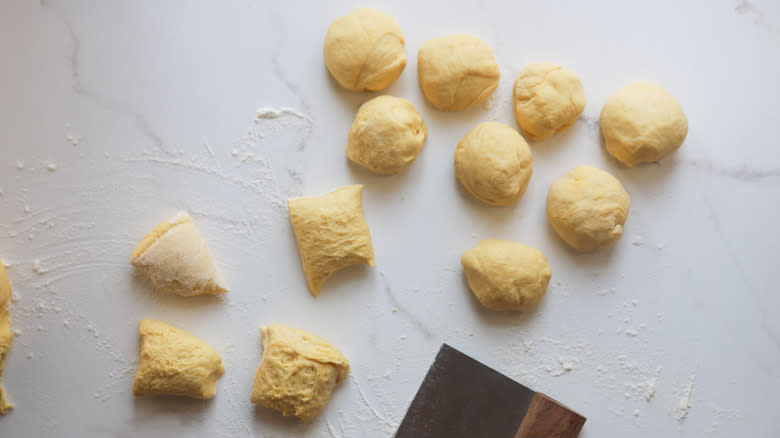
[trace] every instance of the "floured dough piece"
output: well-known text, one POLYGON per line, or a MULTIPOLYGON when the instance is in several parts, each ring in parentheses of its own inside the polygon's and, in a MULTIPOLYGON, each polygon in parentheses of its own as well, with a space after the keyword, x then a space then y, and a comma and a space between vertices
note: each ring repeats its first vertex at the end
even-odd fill
POLYGON ((180 212, 174 216, 156 226, 149 234, 145 236, 132 253, 130 263, 147 274, 155 286, 161 290, 185 296, 225 293, 229 291, 227 284, 217 269, 214 261, 199 231, 186 212, 180 212))
MULTIPOLYGON (((5 357, 13 340, 14 336, 11 331, 8 306, 10 302, 12 290, 4 265, 0 261, 0 379, 2 378, 5 357)), ((5 414, 14 407, 7 399, 4 388, 1 381, 0 382, 0 415, 5 414)))
POLYGON ((354 91, 375 91, 385 88, 397 79, 405 68, 407 60, 404 50, 404 38, 400 27, 390 15, 372 8, 359 8, 333 21, 328 29, 324 45, 324 58, 329 71, 343 88, 354 91))
POLYGON ((278 325, 271 325, 260 329, 263 346, 263 357, 256 373, 250 401, 278 411, 285 416, 296 416, 302 420, 308 420, 315 416, 327 403, 334 387, 340 383, 348 376, 350 368, 349 361, 332 345, 323 339, 299 329, 278 325))
POLYGON ((314 295, 318 294, 323 283, 335 272, 351 265, 364 264, 375 266, 376 262, 370 236, 368 225, 364 217, 362 206, 362 185, 349 185, 323 195, 288 200, 289 213, 309 288, 314 295))
POLYGON ((186 396, 198 399, 209 399, 215 396, 217 379, 224 373, 224 367, 218 353, 200 339, 188 332, 160 321, 141 319, 138 331, 141 338, 140 361, 132 389, 134 396, 164 395, 186 396))

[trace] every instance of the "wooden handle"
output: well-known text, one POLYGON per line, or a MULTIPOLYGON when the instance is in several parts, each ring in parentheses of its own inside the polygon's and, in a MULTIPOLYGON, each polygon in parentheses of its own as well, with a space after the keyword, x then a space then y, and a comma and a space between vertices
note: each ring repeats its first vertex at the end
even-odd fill
POLYGON ((577 437, 585 422, 586 418, 541 393, 536 393, 527 412, 513 438, 573 438, 577 437))

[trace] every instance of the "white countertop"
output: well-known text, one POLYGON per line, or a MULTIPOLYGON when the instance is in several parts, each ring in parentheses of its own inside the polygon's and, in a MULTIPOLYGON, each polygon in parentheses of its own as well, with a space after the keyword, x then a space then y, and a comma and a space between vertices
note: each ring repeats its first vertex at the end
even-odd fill
POLYGON ((252 2, 115 2, 7 0, 0 5, 0 250, 18 299, 11 307, 13 326, 20 330, 9 355, 3 381, 18 407, 0 421, 0 436, 210 436, 391 437, 441 343, 445 341, 513 378, 566 403, 588 418, 581 437, 780 436, 780 331, 778 281, 780 162, 777 127, 780 110, 780 3, 770 0, 665 1, 435 2, 406 1, 252 2), (375 6, 393 15, 404 30, 409 63, 401 78, 384 92, 411 100, 429 126, 429 139, 417 161, 399 177, 378 177, 347 162, 344 153, 347 132, 359 104, 376 94, 343 92, 325 70, 321 44, 330 21, 359 6, 375 6), (568 132, 533 146, 534 171, 528 191, 514 208, 489 208, 457 185, 452 166, 455 144, 475 124, 492 119, 514 126, 510 87, 521 66, 534 61, 558 62, 580 75, 589 101, 581 120, 568 132), (352 361, 352 373, 317 419, 305 425, 249 403, 252 378, 261 357, 258 327, 271 322, 301 327, 330 340, 352 361), (350 183, 364 183, 364 206, 376 252, 378 268, 354 267, 333 276, 316 299, 307 290, 285 206, 287 197, 319 194, 350 183), (602 104, 613 91, 636 79, 659 83, 682 102, 691 128, 683 148, 662 163, 627 169, 610 160, 600 146, 597 120, 602 104), (624 237, 614 247, 583 256, 568 250, 545 222, 544 201, 549 183, 577 164, 596 165, 618 176, 633 199, 624 237), (227 369, 214 400, 134 399, 130 391, 138 354, 137 323, 143 317, 163 320, 195 333, 221 353, 227 369), (193 214, 233 291, 222 299, 172 297, 158 293, 126 262, 137 241, 156 224, 182 208, 193 214), (534 312, 501 314, 481 310, 466 286, 458 260, 462 252, 488 236, 519 241, 544 250, 554 274, 547 296, 534 312), (503 75, 498 90, 485 105, 457 113, 440 113, 424 100, 416 81, 416 50, 426 39, 456 32, 474 33, 493 47, 503 75), (255 120, 256 109, 290 107, 307 116, 255 120))

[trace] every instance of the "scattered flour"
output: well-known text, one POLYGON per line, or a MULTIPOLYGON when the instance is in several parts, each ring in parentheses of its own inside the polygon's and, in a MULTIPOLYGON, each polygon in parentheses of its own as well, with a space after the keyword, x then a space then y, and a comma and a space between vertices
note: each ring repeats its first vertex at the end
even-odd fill
POLYGON ((56 170, 57 168, 57 164, 53 162, 50 161, 46 163, 46 167, 48 171, 52 172, 56 170))
POLYGON ((640 246, 644 244, 643 239, 641 235, 634 235, 631 242, 633 246, 640 246))
POLYGON ((24 168, 24 162, 22 161, 17 161, 16 164, 16 169, 19 170, 23 170, 24 168))
POLYGON ((683 423, 687 417, 692 406, 692 400, 691 398, 695 382, 695 374, 690 379, 689 384, 678 391, 678 399, 677 404, 674 408, 674 415, 678 422, 683 423))
POLYGON ((302 119, 310 119, 306 115, 292 108, 287 107, 277 108, 279 109, 273 108, 266 107, 260 108, 256 111, 256 119, 275 119, 280 117, 284 115, 287 115, 302 119))
POLYGON ((31 207, 29 205, 25 205, 23 210, 24 210, 25 213, 29 214, 31 211, 31 207))

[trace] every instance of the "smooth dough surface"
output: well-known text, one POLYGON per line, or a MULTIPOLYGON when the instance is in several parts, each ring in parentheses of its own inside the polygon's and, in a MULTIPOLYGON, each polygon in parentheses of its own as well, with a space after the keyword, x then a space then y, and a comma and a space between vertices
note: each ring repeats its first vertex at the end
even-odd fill
POLYGON ((302 330, 281 325, 271 325, 260 329, 263 346, 263 356, 256 373, 251 396, 251 402, 279 411, 284 416, 296 416, 302 420, 308 420, 315 416, 327 403, 334 387, 343 381, 349 373, 350 367, 349 362, 338 349, 323 339, 302 330))
POLYGON ((131 255, 130 262, 133 266, 143 271, 157 288, 164 291, 186 296, 224 293, 229 291, 227 284, 219 272, 202 236, 189 215, 185 212, 180 212, 168 220, 161 223, 142 239, 131 255))
POLYGON ((462 138, 456 149, 454 159, 455 173, 460 182, 477 198, 489 204, 499 206, 509 205, 517 201, 524 193, 532 174, 533 161, 531 151, 527 143, 515 129, 499 123, 487 122, 476 126, 462 138))
POLYGON ((381 90, 396 80, 405 68, 407 60, 404 50, 404 38, 400 27, 390 15, 375 9, 367 8, 359 8, 332 22, 325 37, 324 55, 327 68, 342 87, 352 91, 381 90))
POLYGON ((530 138, 537 141, 546 139, 557 133, 564 131, 572 126, 584 109, 586 101, 582 84, 577 75, 573 72, 553 63, 532 63, 522 69, 516 78, 513 95, 515 116, 518 124, 530 138))
POLYGON ((139 365, 132 388, 134 396, 166 395, 185 396, 200 399, 209 399, 215 396, 217 379, 224 373, 224 367, 218 353, 193 334, 160 321, 141 319, 138 330, 141 341, 139 365))
POLYGON ((455 34, 431 39, 422 44, 418 52, 418 79, 426 97, 436 108, 446 111, 458 111, 479 104, 490 96, 499 84, 500 72, 491 48, 477 37, 467 34, 455 34))
POLYGON ((378 174, 392 175, 400 173, 414 161, 422 148, 427 136, 427 128, 422 118, 413 105, 404 99, 390 96, 379 96, 364 103, 358 111, 349 133, 346 154, 350 160, 378 174))
POLYGON ((469 286, 482 305, 492 310, 529 310, 537 306, 545 294, 552 274, 551 269, 543 253, 538 249, 518 243, 496 239, 487 239, 462 254, 461 261, 469 286))
POLYGON ((591 166, 580 165, 551 184, 548 192, 546 209, 549 222, 558 235, 572 247, 581 252, 589 252, 612 243, 621 237, 630 206, 630 198, 619 180, 607 172, 591 166))
POLYGON ((349 185, 320 196, 306 197, 288 200, 288 207, 305 274, 310 289, 314 296, 318 294, 323 283, 335 272, 351 265, 364 264, 375 266, 375 258, 368 225, 364 217, 362 206, 362 185, 349 185))
POLYGON ((4 361, 14 337, 14 335, 11 330, 9 312, 8 308, 10 303, 12 291, 9 279, 4 265, 0 261, 0 415, 5 414, 14 407, 8 400, 1 380, 4 368, 4 361))
POLYGON ((660 86, 644 82, 636 82, 627 85, 610 96, 602 108, 600 116, 600 127, 607 151, 615 158, 630 167, 643 163, 657 161, 667 157, 679 148, 685 140, 688 130, 688 120, 679 102, 670 94, 660 86))

